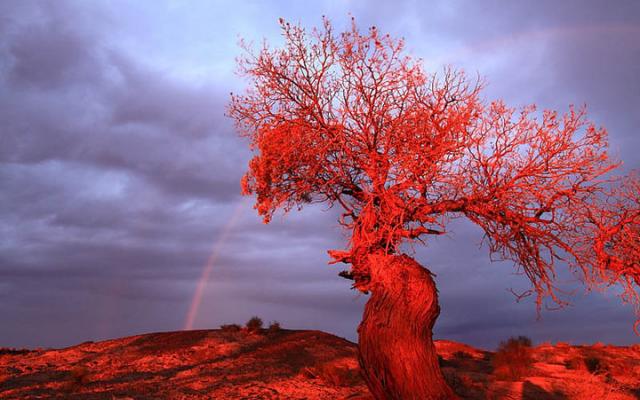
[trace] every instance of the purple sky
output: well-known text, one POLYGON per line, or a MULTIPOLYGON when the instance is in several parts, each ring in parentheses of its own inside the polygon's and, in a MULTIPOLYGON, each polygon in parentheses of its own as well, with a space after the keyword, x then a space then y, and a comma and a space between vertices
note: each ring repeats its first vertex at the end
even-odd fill
MULTIPOLYGON (((341 267, 327 265, 326 249, 342 247, 344 240, 333 211, 314 206, 264 225, 251 207, 252 201, 239 195, 239 181, 250 155, 245 142, 235 136, 231 122, 222 115, 230 91, 241 91, 245 82, 233 74, 238 38, 279 44, 278 16, 308 26, 318 25, 325 14, 342 30, 352 14, 363 28, 374 24, 382 31, 406 38, 408 51, 424 59, 427 70, 435 71, 447 63, 484 76, 489 83, 485 98, 503 98, 513 106, 534 102, 545 108, 565 109, 569 103, 588 104, 591 118, 609 129, 613 154, 624 160, 624 170, 640 168, 640 2, 636 1, 431 1, 381 2, 361 1, 276 2, 208 1, 42 1, 4 0, 0 5, 0 346, 58 346, 153 331, 181 330, 201 272, 214 247, 219 249, 194 326, 213 329, 222 323, 243 322, 255 314, 288 328, 321 329, 353 340, 366 297, 350 290, 350 282, 336 276, 341 267), (240 213, 222 243, 216 243, 234 212, 240 213)), ((602 342, 620 344, 638 342, 632 331, 633 309, 620 303, 615 288, 604 293, 578 291, 570 309, 544 313, 538 321, 532 299, 517 303, 507 289, 528 287, 508 263, 491 263, 478 230, 459 220, 450 234, 417 251, 417 259, 436 273, 443 311, 436 327, 436 336, 490 348, 510 335, 528 335, 536 341, 602 342)))

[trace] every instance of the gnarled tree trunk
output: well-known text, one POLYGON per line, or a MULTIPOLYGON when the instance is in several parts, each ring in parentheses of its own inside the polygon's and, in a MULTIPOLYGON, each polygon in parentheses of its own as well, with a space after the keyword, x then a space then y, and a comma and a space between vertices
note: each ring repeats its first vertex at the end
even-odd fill
POLYGON ((457 397, 447 384, 440 370, 436 353, 432 338, 432 329, 440 311, 438 303, 436 287, 430 272, 407 255, 391 256, 380 254, 374 254, 367 257, 371 280, 367 286, 372 294, 366 305, 362 321, 359 327, 359 359, 363 374, 371 392, 377 400, 405 400, 456 399, 457 397))

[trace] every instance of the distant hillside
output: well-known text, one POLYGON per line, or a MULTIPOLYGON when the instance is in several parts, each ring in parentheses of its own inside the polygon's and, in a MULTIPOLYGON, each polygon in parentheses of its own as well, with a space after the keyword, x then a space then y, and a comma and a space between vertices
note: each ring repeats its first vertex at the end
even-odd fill
MULTIPOLYGON (((65 349, 28 351, 0 350, 0 399, 247 399, 305 399, 310 400, 371 399, 359 374, 355 343, 318 331, 298 331, 284 330, 255 333, 228 328, 224 330, 204 330, 148 334, 94 343, 85 343, 65 349)), ((464 398, 477 399, 640 399, 640 346, 631 347, 544 345, 531 349, 523 376, 514 376, 510 370, 497 362, 495 354, 454 342, 440 341, 436 344, 441 358, 443 370, 452 387, 464 398)))

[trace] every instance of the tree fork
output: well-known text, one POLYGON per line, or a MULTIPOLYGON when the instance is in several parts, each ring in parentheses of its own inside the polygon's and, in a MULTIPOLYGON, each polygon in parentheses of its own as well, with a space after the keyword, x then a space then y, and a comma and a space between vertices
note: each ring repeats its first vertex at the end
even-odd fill
POLYGON ((378 400, 441 400, 458 398, 447 384, 441 372, 432 338, 432 329, 440 311, 435 283, 430 272, 410 257, 404 254, 395 256, 380 254, 369 255, 367 261, 371 275, 367 288, 372 294, 366 305, 362 321, 358 329, 359 337, 359 360, 363 376, 373 396, 378 400))

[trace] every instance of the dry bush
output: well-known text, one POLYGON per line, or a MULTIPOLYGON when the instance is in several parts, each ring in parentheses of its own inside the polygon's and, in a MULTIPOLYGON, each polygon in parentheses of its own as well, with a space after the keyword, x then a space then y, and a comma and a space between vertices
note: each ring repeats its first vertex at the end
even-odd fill
POLYGON ((584 359, 584 363, 588 371, 593 374, 604 372, 606 368, 604 364, 599 357, 591 356, 584 359))
POLYGON ((263 323, 262 319, 256 316, 254 316, 248 320, 246 324, 246 328, 249 333, 258 333, 262 330, 263 324, 263 323))
POLYGON ((237 332, 241 330, 241 326, 237 324, 223 324, 225 325, 221 325, 220 328, 223 332, 237 332))
POLYGON ((494 375, 501 379, 507 379, 515 381, 520 380, 528 372, 533 361, 533 352, 531 347, 532 343, 528 337, 522 336, 509 338, 506 342, 501 342, 493 358, 492 362, 494 369, 494 375))
POLYGON ((0 355, 20 355, 27 354, 31 352, 31 350, 27 349, 18 349, 5 347, 1 347, 3 348, 0 348, 0 355))
POLYGON ((281 331, 281 326, 279 322, 277 321, 272 321, 269 326, 267 330, 269 334, 277 333, 281 331))
POLYGON ((522 335, 519 336, 514 338, 513 337, 508 340, 510 341, 514 341, 521 345, 526 347, 531 348, 533 344, 531 339, 529 337, 522 335))

